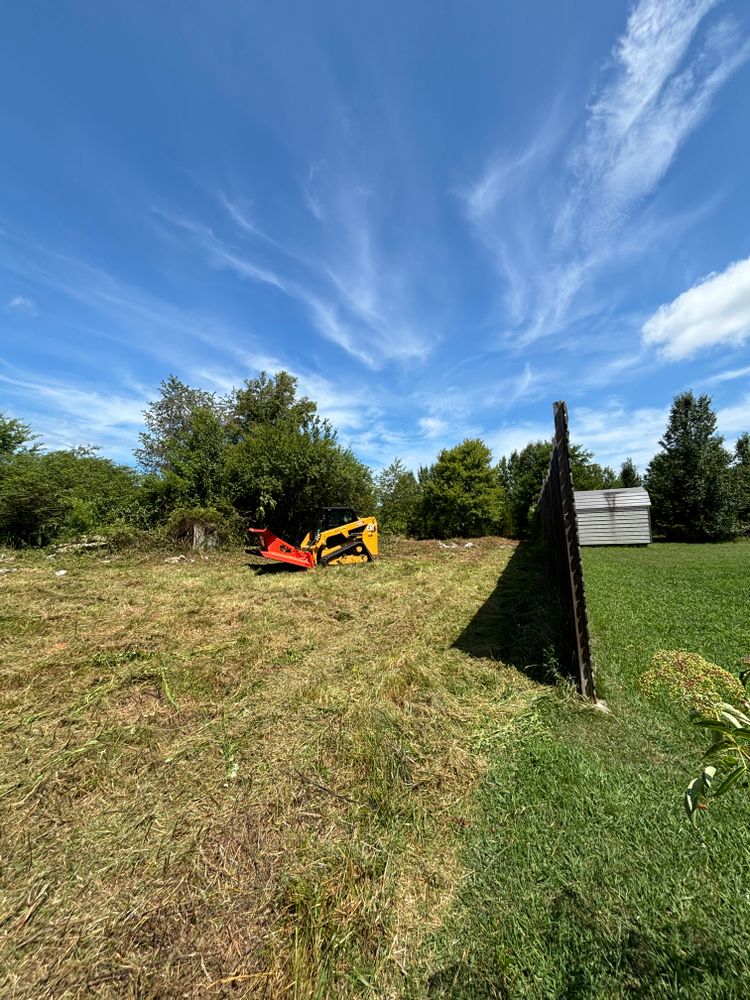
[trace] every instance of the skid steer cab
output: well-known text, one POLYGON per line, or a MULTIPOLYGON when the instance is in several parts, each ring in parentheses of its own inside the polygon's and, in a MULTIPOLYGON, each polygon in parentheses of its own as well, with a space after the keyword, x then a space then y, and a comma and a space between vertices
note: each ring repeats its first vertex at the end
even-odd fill
POLYGON ((265 558, 307 569, 320 565, 348 564, 370 562, 378 557, 378 533, 377 522, 374 517, 360 518, 351 507, 324 507, 318 511, 314 524, 298 546, 285 541, 266 528, 250 528, 248 533, 259 536, 260 545, 259 554, 265 558))

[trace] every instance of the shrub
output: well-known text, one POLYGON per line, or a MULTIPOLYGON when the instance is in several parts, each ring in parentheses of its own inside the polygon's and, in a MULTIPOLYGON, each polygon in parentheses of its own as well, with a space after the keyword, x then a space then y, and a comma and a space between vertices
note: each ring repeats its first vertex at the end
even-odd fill
POLYGON ((689 708, 702 712, 716 712, 722 704, 729 702, 740 704, 745 700, 745 690, 739 679, 730 672, 692 652, 679 650, 675 651, 659 651, 653 655, 650 667, 641 677, 641 687, 647 694, 654 695, 662 694, 686 703, 689 708))
POLYGON ((413 473, 404 466, 397 457, 389 466, 380 472, 375 481, 375 487, 377 502, 377 515, 381 532, 398 535, 406 535, 414 528, 421 492, 421 487, 413 473))
POLYGON ((84 449, 43 453, 28 451, 18 453, 3 461, 0 479, 0 541, 12 545, 42 545, 83 534, 97 533, 107 524, 132 521, 138 506, 137 476, 133 470, 96 456, 84 449))
POLYGON ((186 508, 176 508, 168 518, 164 528, 164 536, 170 541, 183 545, 192 546, 194 541, 196 527, 212 532, 219 545, 226 545, 239 542, 244 536, 245 528, 243 519, 231 509, 218 509, 214 507, 198 507, 186 508))

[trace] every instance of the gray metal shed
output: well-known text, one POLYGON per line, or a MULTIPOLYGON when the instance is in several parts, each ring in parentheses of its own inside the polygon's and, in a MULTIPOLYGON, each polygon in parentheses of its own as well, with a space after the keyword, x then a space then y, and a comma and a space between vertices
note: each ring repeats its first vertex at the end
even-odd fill
POLYGON ((575 491, 574 498, 581 546, 612 545, 643 545, 651 542, 650 497, 643 487, 626 488, 586 491, 575 491))

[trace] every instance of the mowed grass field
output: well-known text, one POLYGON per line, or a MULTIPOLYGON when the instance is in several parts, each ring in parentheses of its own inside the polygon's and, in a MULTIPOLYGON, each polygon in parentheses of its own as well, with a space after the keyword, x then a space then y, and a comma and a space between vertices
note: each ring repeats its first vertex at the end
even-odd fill
POLYGON ((20 556, 0 562, 14 571, 0 576, 0 853, 0 995, 14 998, 339 997, 746 997, 750 980, 750 824, 743 790, 711 807, 697 833, 685 822, 679 797, 700 762, 701 740, 678 707, 649 702, 637 681, 656 649, 687 648, 733 670, 750 651, 750 544, 588 550, 585 567, 600 691, 613 711, 607 716, 577 700, 566 685, 543 683, 554 663, 554 638, 545 615, 546 573, 539 561, 500 539, 484 539, 469 548, 440 549, 435 542, 388 544, 378 564, 302 573, 261 570, 256 559, 234 552, 167 565, 161 556, 20 556))
POLYGON ((462 880, 460 850, 475 787, 485 766, 483 735, 510 727, 538 696, 536 685, 508 667, 454 648, 453 643, 494 585, 513 549, 489 539, 467 548, 441 550, 435 542, 389 546, 377 564, 288 573, 239 552, 173 565, 159 557, 21 556, 0 564, 16 571, 2 575, 1 741, 2 997, 366 996, 399 995, 462 880))

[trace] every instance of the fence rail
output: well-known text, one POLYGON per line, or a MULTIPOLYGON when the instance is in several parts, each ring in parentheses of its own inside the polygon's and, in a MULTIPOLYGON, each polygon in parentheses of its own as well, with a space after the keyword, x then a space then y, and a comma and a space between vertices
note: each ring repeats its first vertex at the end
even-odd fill
POLYGON ((570 659, 563 667, 575 681, 580 693, 589 699, 596 700, 595 679, 591 656, 590 637, 571 468, 567 410, 565 401, 553 403, 555 432, 553 450, 549 469, 538 500, 537 507, 554 567, 555 580, 566 623, 570 659))

